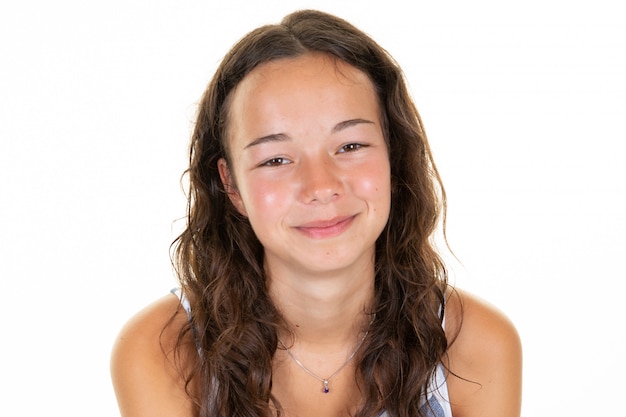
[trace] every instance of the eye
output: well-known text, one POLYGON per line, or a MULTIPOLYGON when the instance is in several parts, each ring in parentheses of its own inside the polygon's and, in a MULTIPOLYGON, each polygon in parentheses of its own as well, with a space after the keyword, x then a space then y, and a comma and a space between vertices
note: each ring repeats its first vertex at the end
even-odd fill
POLYGON ((350 143, 343 146, 339 149, 339 152, 342 153, 353 152, 368 146, 360 143, 350 143))
POLYGON ((276 166, 285 165, 291 162, 291 161, 285 158, 279 157, 275 157, 277 158, 272 158, 262 163, 260 166, 264 166, 271 167, 276 166))

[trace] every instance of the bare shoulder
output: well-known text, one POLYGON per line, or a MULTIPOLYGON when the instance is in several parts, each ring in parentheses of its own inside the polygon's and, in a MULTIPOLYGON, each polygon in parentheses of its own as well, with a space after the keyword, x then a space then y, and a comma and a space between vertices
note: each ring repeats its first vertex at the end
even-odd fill
POLYGON ((176 295, 170 294, 149 305, 130 319, 121 330, 114 344, 111 356, 111 376, 122 417, 146 416, 193 416, 193 406, 186 393, 184 380, 181 376, 178 357, 173 353, 179 333, 187 318, 186 313, 181 307, 176 295))
POLYGON ((454 290, 449 293, 446 311, 446 327, 451 342, 448 352, 449 367, 448 386, 454 417, 492 416, 507 417, 519 417, 521 410, 522 361, 521 341, 514 325, 499 309, 471 294, 458 290, 454 290))

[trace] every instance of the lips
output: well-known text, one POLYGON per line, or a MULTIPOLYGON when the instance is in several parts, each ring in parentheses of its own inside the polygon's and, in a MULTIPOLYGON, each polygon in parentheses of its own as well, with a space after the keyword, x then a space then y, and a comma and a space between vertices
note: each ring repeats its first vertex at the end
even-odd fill
POLYGON ((331 219, 308 222, 295 228, 304 234, 312 238, 328 238, 337 236, 343 233, 351 224, 356 216, 342 216, 331 219))

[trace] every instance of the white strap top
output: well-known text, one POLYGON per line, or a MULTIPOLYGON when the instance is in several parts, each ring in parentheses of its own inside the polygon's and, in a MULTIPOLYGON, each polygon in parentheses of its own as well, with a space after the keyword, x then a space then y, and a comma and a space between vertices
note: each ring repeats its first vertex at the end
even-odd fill
MULTIPOLYGON (((426 417, 453 417, 451 410, 445 374, 443 365, 441 363, 437 368, 432 380, 428 387, 425 398, 421 403, 420 408, 426 417)), ((189 302, 180 289, 177 288, 170 291, 179 297, 181 305, 186 311, 189 316, 191 315, 191 307, 189 302)), ((378 417, 388 417, 387 411, 383 411, 378 417)))

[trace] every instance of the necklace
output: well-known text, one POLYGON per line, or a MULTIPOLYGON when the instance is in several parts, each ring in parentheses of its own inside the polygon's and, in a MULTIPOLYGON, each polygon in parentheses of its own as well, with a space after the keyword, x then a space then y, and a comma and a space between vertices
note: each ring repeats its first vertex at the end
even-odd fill
POLYGON ((322 392, 326 394, 330 392, 329 383, 335 376, 337 376, 344 367, 347 366, 354 357, 361 347, 363 343, 369 332, 371 325, 375 318, 375 314, 368 326, 368 328, 355 349, 348 357, 344 363, 332 374, 328 378, 323 378, 319 376, 302 364, 292 353, 280 339, 278 341, 282 347, 293 360, 297 365, 310 375, 321 382, 323 384, 322 388, 322 392))

